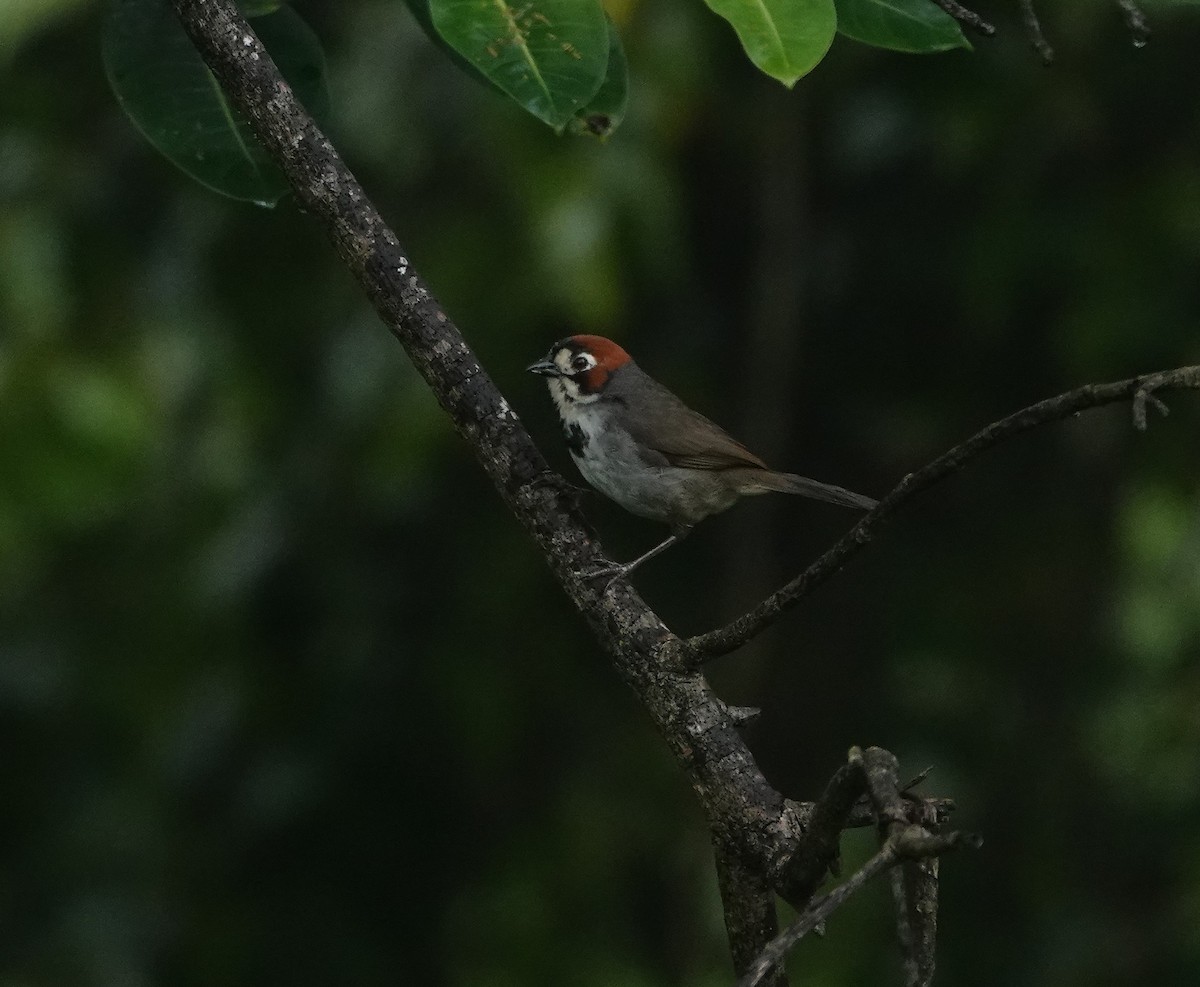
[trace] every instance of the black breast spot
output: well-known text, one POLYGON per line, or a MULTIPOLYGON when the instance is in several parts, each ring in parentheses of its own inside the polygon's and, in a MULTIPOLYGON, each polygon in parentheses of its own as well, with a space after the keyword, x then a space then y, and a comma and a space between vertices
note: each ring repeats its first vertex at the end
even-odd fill
POLYGON ((583 456, 585 449, 589 442, 589 437, 578 423, 564 424, 563 431, 567 447, 575 456, 583 456))

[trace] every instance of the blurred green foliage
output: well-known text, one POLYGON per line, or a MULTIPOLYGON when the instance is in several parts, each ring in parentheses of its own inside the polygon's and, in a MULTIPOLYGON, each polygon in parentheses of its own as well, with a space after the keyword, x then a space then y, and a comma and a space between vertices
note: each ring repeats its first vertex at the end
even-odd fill
MULTIPOLYGON (((704 827, 686 782, 309 218, 287 201, 271 212, 213 197, 148 149, 107 93, 98 47, 99 7, 48 3, 0 39, 0 747, 0 983, 16 985, 283 983, 718 985, 731 979, 704 827)), ((565 141, 456 71, 394 2, 301 6, 328 51, 335 141, 554 462, 571 475, 542 386, 520 369, 566 331, 605 331, 623 340, 645 366, 777 464, 872 493, 1014 407, 1088 381, 1200 361, 1200 106, 1188 96, 1200 26, 1186 13, 1156 16, 1154 44, 1133 52, 1116 13, 1101 5, 1042 5, 1061 62, 1048 72, 1028 53, 1015 21, 975 52, 925 61, 843 44, 791 94, 753 72, 725 27, 697 4, 629 4, 620 17, 633 79, 628 120, 609 143, 565 141)), ((945 860, 941 981, 1001 986, 1190 983, 1200 978, 1200 532, 1197 396, 1180 393, 1141 436, 1124 408, 1102 409, 1009 444, 925 496, 841 577, 756 645, 711 670, 723 697, 766 709, 749 740, 771 780, 792 797, 813 797, 851 743, 883 743, 960 804, 959 824, 986 835, 983 851, 945 860)), ((836 538, 849 519, 832 507, 764 497, 712 521, 638 577, 639 587, 681 633, 731 617, 836 538)), ((899 982, 883 885, 851 903, 794 960, 808 983, 851 985, 899 982)), ((617 558, 647 547, 661 532, 594 498, 587 507, 617 558)), ((847 838, 847 866, 870 850, 869 833, 847 838)))
MULTIPOLYGON (((114 94, 137 128, 155 148, 203 185, 231 197, 272 207, 291 191, 282 172, 257 141, 246 119, 235 110, 190 40, 168 0, 113 0, 103 28, 102 53, 107 78, 114 94)), ((323 49, 318 38, 291 7, 265 3, 260 16, 252 16, 253 28, 285 80, 318 121, 324 122, 328 106, 323 49)), ((248 17, 260 6, 252 3, 248 17)))

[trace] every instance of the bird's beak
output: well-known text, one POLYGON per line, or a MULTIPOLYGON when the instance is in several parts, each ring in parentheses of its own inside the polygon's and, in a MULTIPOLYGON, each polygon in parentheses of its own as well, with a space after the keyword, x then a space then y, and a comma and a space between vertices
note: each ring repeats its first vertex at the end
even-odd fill
POLYGON ((525 371, 548 377, 561 377, 562 373, 554 362, 548 359, 544 359, 531 364, 527 367, 525 371))

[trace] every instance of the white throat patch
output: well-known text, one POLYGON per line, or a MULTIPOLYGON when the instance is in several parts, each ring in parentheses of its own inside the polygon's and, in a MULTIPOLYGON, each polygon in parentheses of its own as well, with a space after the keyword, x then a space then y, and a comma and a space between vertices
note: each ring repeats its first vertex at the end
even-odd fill
POLYGON ((561 418, 568 420, 578 413, 579 407, 589 405, 599 400, 600 394, 583 394, 578 383, 568 377, 559 377, 548 380, 549 391, 561 418))
POLYGON ((596 366, 596 359, 592 354, 585 352, 574 352, 564 345, 553 357, 553 361, 563 375, 548 380, 551 395, 561 418, 568 421, 576 415, 581 407, 591 404, 599 399, 599 394, 586 394, 582 392, 578 383, 571 375, 585 372, 596 366))

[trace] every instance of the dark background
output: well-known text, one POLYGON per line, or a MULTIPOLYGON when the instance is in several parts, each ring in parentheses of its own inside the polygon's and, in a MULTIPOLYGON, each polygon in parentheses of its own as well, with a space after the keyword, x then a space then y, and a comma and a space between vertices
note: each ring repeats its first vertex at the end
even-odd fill
MULTIPOLYGON (((98 48, 99 4, 26 0, 0 18, 0 982, 7 985, 161 984, 724 985, 731 976, 704 824, 685 779, 312 221, 287 200, 273 212, 222 199, 195 185, 144 144, 106 91, 98 48)), ((420 36, 400 3, 300 4, 329 53, 334 139, 444 304, 556 464, 574 479, 542 382, 521 372, 559 336, 585 330, 616 336, 645 367, 777 465, 876 495, 973 430, 1025 404, 1081 384, 1200 361, 1200 103, 1196 96, 1200 17, 1152 8, 1153 43, 1135 52, 1114 6, 1044 2, 1041 11, 1060 63, 1046 71, 1025 45, 1014 4, 983 8, 1002 33, 973 52, 910 58, 838 40, 830 57, 791 93, 754 72, 727 26, 697 2, 633 0, 613 8, 632 61, 631 114, 609 144, 561 138, 460 74, 420 36)), ((1124 406, 1092 412, 1009 443, 917 500, 851 567, 755 644, 710 670, 721 696, 766 710, 749 741, 772 782, 793 798, 814 798, 851 743, 886 745, 960 805, 956 824, 985 834, 983 850, 944 861, 940 983, 1039 986, 1200 982, 1200 395, 1182 393, 1138 435, 1124 406)), ((733 617, 827 546, 853 519, 837 507, 762 497, 708 523, 635 580, 673 628, 691 634, 733 617)), ((807 984, 899 983, 885 885, 868 888, 795 955, 807 984)), ((586 508, 618 559, 643 551, 663 533, 593 496, 586 508)), ((871 848, 863 832, 846 840, 848 866, 871 848)))

